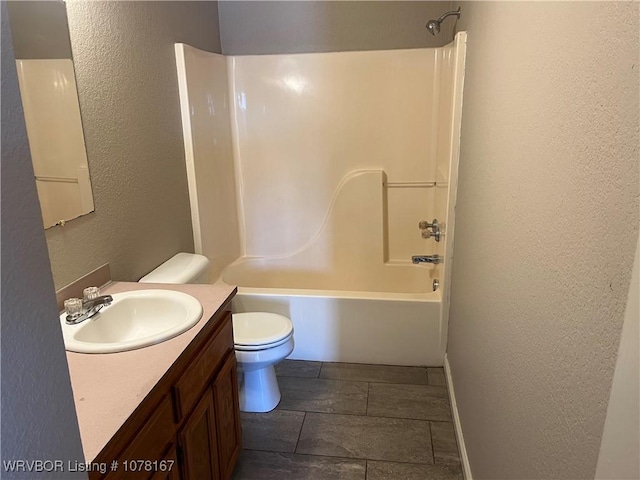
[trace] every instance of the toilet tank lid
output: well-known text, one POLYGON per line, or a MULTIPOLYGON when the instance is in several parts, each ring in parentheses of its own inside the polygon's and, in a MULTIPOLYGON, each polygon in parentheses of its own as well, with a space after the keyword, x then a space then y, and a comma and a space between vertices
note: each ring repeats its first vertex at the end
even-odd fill
POLYGON ((177 254, 140 279, 139 282, 146 283, 186 284, 194 281, 208 269, 210 262, 205 256, 197 254, 186 253, 182 252, 177 254))

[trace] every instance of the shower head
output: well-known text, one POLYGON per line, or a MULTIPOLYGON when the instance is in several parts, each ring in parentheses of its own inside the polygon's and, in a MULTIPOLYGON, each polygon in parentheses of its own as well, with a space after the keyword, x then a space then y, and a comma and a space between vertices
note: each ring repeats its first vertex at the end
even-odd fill
POLYGON ((447 12, 440 17, 436 20, 430 20, 426 25, 427 30, 435 37, 440 31, 440 27, 443 20, 449 16, 454 15, 458 18, 460 18, 461 12, 460 6, 456 11, 451 11, 447 12))
POLYGON ((430 20, 426 25, 427 30, 434 36, 436 36, 440 31, 440 22, 436 20, 430 20))

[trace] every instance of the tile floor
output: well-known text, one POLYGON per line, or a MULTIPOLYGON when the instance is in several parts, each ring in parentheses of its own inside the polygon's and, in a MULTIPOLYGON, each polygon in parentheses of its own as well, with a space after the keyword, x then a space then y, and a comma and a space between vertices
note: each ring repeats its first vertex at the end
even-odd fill
POLYGON ((234 474, 234 480, 428 480, 463 480, 444 376, 443 368, 407 367, 315 362, 285 360, 276 367, 282 398, 277 408, 266 414, 242 413, 243 449, 234 474))

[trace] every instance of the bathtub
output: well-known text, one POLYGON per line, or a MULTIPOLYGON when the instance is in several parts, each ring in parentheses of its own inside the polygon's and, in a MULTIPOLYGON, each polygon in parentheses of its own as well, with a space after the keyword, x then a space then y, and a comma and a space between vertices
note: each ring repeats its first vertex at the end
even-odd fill
POLYGON ((233 302, 233 312, 265 311, 285 315, 293 321, 295 346, 290 359, 397 365, 415 365, 442 366, 446 345, 446 329, 442 326, 441 291, 430 291, 429 266, 388 265, 385 274, 375 278, 347 279, 342 282, 328 274, 302 274, 298 271, 276 270, 269 268, 268 262, 257 259, 244 259, 233 263, 222 272, 219 282, 238 286, 238 293, 233 302))

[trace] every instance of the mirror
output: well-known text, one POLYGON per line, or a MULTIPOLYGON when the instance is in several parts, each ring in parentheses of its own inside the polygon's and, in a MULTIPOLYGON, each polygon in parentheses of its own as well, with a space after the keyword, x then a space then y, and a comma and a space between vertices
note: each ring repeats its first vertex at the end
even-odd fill
POLYGON ((94 206, 71 48, 65 4, 62 0, 46 1, 11 1, 7 2, 15 52, 18 76, 36 184, 42 212, 44 227, 49 228, 93 211, 94 206))

